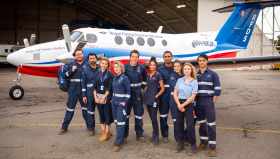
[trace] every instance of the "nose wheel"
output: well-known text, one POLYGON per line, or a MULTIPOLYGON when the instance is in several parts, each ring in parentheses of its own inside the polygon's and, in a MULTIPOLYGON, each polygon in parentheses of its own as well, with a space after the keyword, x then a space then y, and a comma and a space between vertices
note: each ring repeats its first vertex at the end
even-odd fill
POLYGON ((9 92, 9 96, 14 100, 18 100, 22 99, 24 95, 24 91, 23 87, 20 86, 21 78, 21 73, 19 73, 19 67, 17 71, 17 77, 15 81, 14 79, 15 85, 10 88, 9 92))
POLYGON ((19 85, 14 85, 16 86, 12 86, 10 89, 9 93, 10 97, 14 100, 18 100, 22 99, 22 98, 24 95, 24 89, 19 85))

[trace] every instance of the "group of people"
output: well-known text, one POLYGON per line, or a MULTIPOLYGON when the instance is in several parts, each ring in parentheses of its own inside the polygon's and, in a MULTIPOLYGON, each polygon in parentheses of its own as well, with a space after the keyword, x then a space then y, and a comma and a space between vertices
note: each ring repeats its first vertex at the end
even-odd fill
POLYGON ((126 142, 129 134, 129 120, 132 108, 134 112, 136 140, 141 142, 145 142, 143 123, 144 105, 146 106, 153 128, 151 141, 154 145, 158 145, 160 141, 159 137, 161 129, 162 143, 169 143, 168 137, 169 133, 168 118, 169 110, 171 114, 174 127, 174 137, 177 144, 177 152, 183 151, 186 143, 190 144, 189 155, 195 154, 197 151, 208 149, 208 156, 212 157, 216 157, 216 138, 215 103, 218 97, 221 93, 220 81, 218 75, 207 67, 208 57, 205 55, 200 55, 197 59, 199 68, 197 72, 191 63, 183 63, 178 60, 173 61, 173 53, 167 50, 163 54, 164 63, 159 66, 154 56, 145 65, 139 64, 139 59, 140 53, 136 50, 131 50, 128 64, 124 65, 119 61, 114 61, 112 64, 113 72, 110 71, 110 62, 106 57, 97 58, 97 54, 91 53, 88 55, 87 60, 84 60, 82 49, 78 49, 73 53, 75 60, 65 65, 65 77, 69 80, 68 97, 65 116, 59 134, 63 134, 67 132, 70 123, 73 117, 76 104, 79 99, 82 110, 83 117, 90 135, 95 135, 95 107, 98 108, 100 118, 101 130, 99 140, 104 141, 109 140, 112 135, 110 129, 110 125, 114 122, 116 125, 116 132, 113 150, 118 152, 126 142), (195 134, 195 123, 199 124, 200 145, 197 145, 195 134), (160 122, 158 122, 158 113, 159 111, 160 122))

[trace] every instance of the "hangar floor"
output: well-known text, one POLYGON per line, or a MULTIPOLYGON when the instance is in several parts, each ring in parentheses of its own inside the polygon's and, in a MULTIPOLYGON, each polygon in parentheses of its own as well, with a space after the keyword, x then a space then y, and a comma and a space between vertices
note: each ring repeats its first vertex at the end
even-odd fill
MULTIPOLYGON (((15 78, 14 69, 8 68, 2 68, 0 71, 0 129, 0 158, 10 159, 21 158, 28 158, 45 159, 52 158, 56 159, 85 158, 130 158, 156 159, 173 158, 188 158, 187 153, 175 153, 175 143, 173 139, 173 126, 170 127, 170 134, 172 141, 168 144, 161 144, 155 148, 150 142, 142 143, 136 143, 132 127, 128 143, 120 153, 114 153, 111 151, 113 139, 105 143, 100 143, 97 136, 93 137, 89 137, 85 130, 81 116, 80 109, 76 109, 76 114, 69 131, 66 135, 60 136, 57 135, 64 112, 66 94, 58 90, 55 83, 55 79, 50 79, 28 76, 24 76, 23 85, 26 93, 24 98, 19 101, 13 101, 8 96, 8 92, 9 88, 12 84, 11 80, 15 78)), ((246 158, 261 159, 265 158, 274 159, 280 159, 280 154, 279 150, 280 144, 280 103, 279 92, 280 72, 268 71, 232 71, 224 70, 219 72, 222 80, 223 92, 217 104, 217 124, 218 158, 237 159, 248 159, 246 158)), ((151 129, 150 120, 145 112, 145 134, 151 137, 151 129)), ((200 152, 195 156, 189 158, 207 158, 204 152, 200 152)))

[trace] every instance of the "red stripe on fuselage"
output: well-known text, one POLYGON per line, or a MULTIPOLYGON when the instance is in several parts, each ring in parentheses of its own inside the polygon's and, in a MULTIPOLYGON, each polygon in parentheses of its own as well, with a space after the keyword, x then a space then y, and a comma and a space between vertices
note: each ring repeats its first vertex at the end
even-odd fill
MULTIPOLYGON (((37 76, 47 77, 56 78, 57 76, 58 70, 60 66, 29 66, 23 65, 19 67, 19 72, 25 74, 37 76)), ((207 56, 210 58, 208 59, 226 58, 232 58, 236 57, 237 53, 238 52, 228 52, 224 53, 221 53, 207 56)), ((119 60, 124 64, 125 64, 129 63, 129 59, 122 59, 124 60, 119 60)), ((113 67, 114 61, 111 61, 110 66, 111 66, 110 69, 113 73, 113 67)), ((141 59, 139 63, 143 64, 148 60, 141 59)))
POLYGON ((25 74, 37 76, 47 77, 51 77, 52 78, 57 77, 58 70, 60 66, 29 66, 23 65, 19 67, 19 72, 25 74))

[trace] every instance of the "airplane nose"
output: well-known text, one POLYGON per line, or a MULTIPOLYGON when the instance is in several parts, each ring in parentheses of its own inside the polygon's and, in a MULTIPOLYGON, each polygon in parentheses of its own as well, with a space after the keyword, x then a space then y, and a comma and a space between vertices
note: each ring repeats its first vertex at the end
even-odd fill
POLYGON ((7 58, 7 62, 11 64, 16 66, 20 64, 19 63, 17 56, 18 52, 17 50, 16 52, 14 52, 8 55, 7 58))

